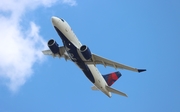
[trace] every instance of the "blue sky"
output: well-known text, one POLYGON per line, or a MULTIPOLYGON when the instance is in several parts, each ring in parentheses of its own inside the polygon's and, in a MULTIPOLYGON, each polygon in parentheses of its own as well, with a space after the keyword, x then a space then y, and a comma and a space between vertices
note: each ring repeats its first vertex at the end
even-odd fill
MULTIPOLYGON (((114 2, 110 1, 98 1, 64 0, 58 1, 38 0, 27 1, 9 2, 3 0, 0 5, 0 36, 1 40, 0 45, 0 92, 0 112, 37 112, 41 111, 46 112, 50 111, 55 112, 59 111, 66 112, 76 111, 99 112, 118 112, 122 111, 129 112, 176 112, 180 111, 180 60, 180 43, 180 2, 177 0, 166 1, 160 0, 142 1, 144 0, 123 0, 114 2), (112 98, 109 98, 101 92, 91 90, 92 83, 88 80, 80 69, 76 65, 69 61, 67 62, 63 59, 54 58, 42 55, 41 51, 47 48, 46 44, 49 39, 54 38, 61 46, 62 43, 52 25, 51 20, 51 16, 57 16, 65 19, 71 26, 81 43, 88 45, 92 52, 104 57, 124 64, 139 68, 145 68, 148 70, 143 73, 136 73, 124 70, 119 70, 123 75, 112 87, 124 92, 129 96, 127 98, 113 94, 112 98)), ((110 67, 104 68, 104 66, 98 65, 99 70, 103 75, 111 72, 118 71, 110 67)))

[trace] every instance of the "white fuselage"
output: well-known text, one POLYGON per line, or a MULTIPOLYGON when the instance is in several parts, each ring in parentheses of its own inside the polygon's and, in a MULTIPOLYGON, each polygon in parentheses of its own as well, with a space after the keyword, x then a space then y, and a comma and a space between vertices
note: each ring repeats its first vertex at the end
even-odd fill
MULTIPOLYGON (((82 45, 78 39, 69 25, 66 21, 60 18, 54 17, 52 17, 52 22, 54 26, 55 27, 62 33, 64 37, 65 37, 67 38, 63 40, 62 38, 61 38, 63 42, 63 44, 66 40, 66 39, 70 42, 67 44, 73 44, 77 49, 78 50, 79 50, 82 45)), ((89 69, 92 74, 92 75, 94 78, 94 83, 93 83, 97 88, 103 92, 108 96, 111 97, 111 93, 105 88, 107 85, 106 81, 104 79, 101 74, 95 66, 96 65, 90 64, 92 65, 87 64, 89 65, 86 65, 89 69)), ((67 46, 69 45, 65 46, 63 47, 65 47, 67 52, 69 55, 69 56, 72 60, 74 62, 78 65, 74 59, 74 54, 72 54, 68 52, 70 48, 67 46)), ((76 51, 78 52, 80 51, 76 51)), ((81 57, 80 55, 79 57, 81 57)))

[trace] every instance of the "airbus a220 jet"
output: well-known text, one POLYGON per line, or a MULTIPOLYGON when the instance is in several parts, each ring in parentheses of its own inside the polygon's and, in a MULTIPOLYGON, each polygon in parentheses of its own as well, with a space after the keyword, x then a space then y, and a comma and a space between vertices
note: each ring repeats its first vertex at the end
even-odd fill
POLYGON ((85 45, 81 44, 81 43, 76 36, 69 25, 64 19, 56 17, 52 17, 52 23, 54 27, 62 41, 63 45, 64 46, 59 46, 55 40, 51 39, 49 40, 47 44, 50 50, 46 50, 42 51, 45 55, 50 55, 54 57, 58 57, 60 58, 62 57, 66 59, 64 60, 69 60, 73 62, 82 70, 85 75, 94 85, 92 88, 92 90, 100 90, 104 93, 109 97, 111 97, 111 93, 113 93, 127 97, 127 95, 126 94, 111 87, 111 86, 121 75, 121 73, 119 72, 110 73, 105 75, 102 75, 99 71, 96 66, 97 64, 101 64, 105 66, 109 66, 113 67, 117 69, 124 69, 136 72, 142 72, 147 70, 145 69, 139 69, 127 66, 110 60, 97 55, 91 52, 89 48, 85 45))

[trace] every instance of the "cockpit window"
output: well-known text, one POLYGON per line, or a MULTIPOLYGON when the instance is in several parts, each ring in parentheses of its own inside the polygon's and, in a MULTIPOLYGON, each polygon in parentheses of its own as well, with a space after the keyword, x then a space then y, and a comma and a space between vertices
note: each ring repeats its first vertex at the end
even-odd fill
POLYGON ((63 22, 65 21, 61 18, 60 17, 61 21, 63 21, 63 22))

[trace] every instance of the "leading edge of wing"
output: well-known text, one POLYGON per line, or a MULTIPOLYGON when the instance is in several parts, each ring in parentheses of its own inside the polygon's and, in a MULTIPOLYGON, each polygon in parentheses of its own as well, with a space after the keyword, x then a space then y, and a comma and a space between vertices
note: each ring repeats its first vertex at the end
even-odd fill
POLYGON ((66 52, 64 47, 62 46, 63 47, 59 47, 59 53, 61 54, 56 53, 58 54, 53 54, 51 50, 44 50, 41 52, 45 55, 49 55, 53 57, 65 58, 65 60, 71 60, 68 55, 67 52, 66 52))
POLYGON ((101 64, 105 66, 105 67, 108 66, 114 67, 115 69, 119 68, 120 69, 124 69, 136 72, 140 72, 138 73, 146 71, 146 69, 139 69, 135 68, 125 65, 115 62, 110 60, 94 54, 92 54, 92 60, 91 61, 87 61, 84 63, 88 64, 92 64, 96 65, 97 64, 101 64))

